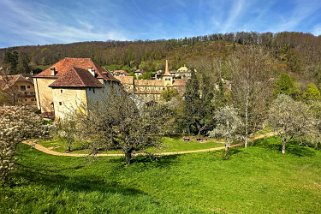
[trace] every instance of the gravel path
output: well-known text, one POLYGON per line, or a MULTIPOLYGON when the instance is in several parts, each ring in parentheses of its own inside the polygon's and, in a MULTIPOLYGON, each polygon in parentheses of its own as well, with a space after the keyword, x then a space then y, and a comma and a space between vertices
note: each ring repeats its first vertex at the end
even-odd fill
MULTIPOLYGON (((57 152, 43 146, 34 142, 35 141, 24 141, 23 143, 27 145, 31 146, 37 150, 42 152, 48 154, 56 156, 60 156, 79 157, 86 157, 90 155, 86 154, 81 154, 69 153, 57 152)), ((159 156, 177 155, 182 154, 198 153, 222 150, 226 147, 223 146, 222 147, 218 147, 206 149, 190 150, 186 151, 168 152, 154 153, 154 155, 159 156)), ((268 137, 274 136, 275 134, 274 132, 270 132, 270 133, 258 135, 250 139, 251 141, 268 137)), ((94 156, 103 157, 122 157, 125 155, 123 154, 97 154, 94 156)), ((230 147, 238 147, 243 145, 243 143, 239 143, 241 144, 235 144, 230 147)), ((146 155, 146 153, 135 153, 134 156, 142 155, 146 155)))

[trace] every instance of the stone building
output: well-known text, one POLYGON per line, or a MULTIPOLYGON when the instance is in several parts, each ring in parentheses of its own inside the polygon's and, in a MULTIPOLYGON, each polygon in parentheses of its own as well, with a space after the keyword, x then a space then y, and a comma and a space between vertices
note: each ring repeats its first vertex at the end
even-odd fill
POLYGON ((113 89, 119 90, 121 87, 118 80, 114 78, 111 74, 88 58, 64 58, 40 73, 34 76, 34 82, 38 107, 44 115, 53 116, 56 118, 63 119, 77 110, 86 111, 93 107, 101 101, 108 97, 108 93, 113 89))
POLYGON ((155 101, 160 103, 162 100, 162 93, 166 90, 177 90, 180 96, 183 96, 185 90, 185 86, 188 78, 180 79, 175 79, 173 75, 169 71, 168 65, 168 61, 166 60, 165 72, 162 75, 160 79, 148 80, 142 80, 136 79, 132 76, 115 76, 115 78, 119 80, 122 84, 124 88, 128 93, 133 94, 140 98, 145 102, 155 101))
POLYGON ((30 77, 26 77, 20 74, 18 75, 0 75, 0 89, 8 98, 8 102, 15 105, 36 105, 36 102, 35 91, 33 83, 30 77))
POLYGON ((124 70, 116 70, 112 71, 113 76, 128 76, 128 72, 124 70))
MULTIPOLYGON (((172 76, 174 76, 175 79, 183 79, 187 78, 187 79, 191 78, 191 73, 192 73, 191 69, 187 68, 185 64, 183 65, 185 66, 181 67, 175 71, 173 71, 171 72, 172 76)), ((196 72, 195 68, 194 71, 196 72)))

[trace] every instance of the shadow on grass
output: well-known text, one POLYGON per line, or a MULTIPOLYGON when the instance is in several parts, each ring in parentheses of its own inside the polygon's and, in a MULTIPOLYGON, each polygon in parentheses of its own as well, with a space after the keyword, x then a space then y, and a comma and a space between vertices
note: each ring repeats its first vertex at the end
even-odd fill
MULTIPOLYGON (((69 176, 59 173, 53 173, 48 170, 42 170, 42 171, 23 166, 21 166, 19 171, 15 173, 14 177, 19 180, 24 180, 25 182, 19 184, 22 185, 28 185, 31 183, 41 184, 53 188, 59 187, 61 189, 67 189, 71 191, 87 192, 98 191, 102 193, 116 193, 124 195, 146 195, 146 193, 138 189, 126 186, 114 181, 109 181, 105 179, 98 176, 88 175, 73 175, 69 176)), ((60 171, 67 170, 64 169, 60 171)))
MULTIPOLYGON (((303 157, 310 157, 316 155, 315 151, 311 148, 307 146, 300 145, 300 143, 296 141, 290 141, 286 146, 286 153, 296 155, 294 156, 303 157)), ((252 143, 253 146, 264 148, 271 150, 280 151, 281 153, 282 147, 281 141, 279 138, 275 137, 270 137, 272 138, 262 139, 258 140, 252 143)))
POLYGON ((178 155, 159 156, 154 155, 150 154, 152 155, 141 156, 137 156, 133 159, 132 163, 134 164, 138 163, 137 164, 143 163, 141 164, 149 164, 153 166, 154 167, 159 167, 166 168, 168 167, 177 161, 178 155))

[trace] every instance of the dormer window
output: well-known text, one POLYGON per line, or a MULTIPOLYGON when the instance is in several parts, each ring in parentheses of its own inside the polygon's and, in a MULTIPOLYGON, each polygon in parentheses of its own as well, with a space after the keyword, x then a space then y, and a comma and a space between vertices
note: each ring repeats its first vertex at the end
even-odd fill
POLYGON ((56 71, 55 67, 51 67, 50 69, 51 73, 51 76, 55 76, 57 72, 56 71))
POLYGON ((93 67, 89 67, 88 70, 92 75, 92 76, 96 77, 96 73, 94 68, 93 67))

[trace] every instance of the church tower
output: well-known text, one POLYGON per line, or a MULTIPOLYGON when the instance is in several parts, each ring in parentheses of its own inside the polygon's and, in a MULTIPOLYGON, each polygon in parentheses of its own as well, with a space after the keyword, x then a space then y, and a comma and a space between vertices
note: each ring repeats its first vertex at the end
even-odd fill
POLYGON ((164 73, 162 79, 164 83, 164 86, 172 86, 173 84, 173 78, 169 71, 168 62, 168 60, 166 60, 165 72, 164 73))

